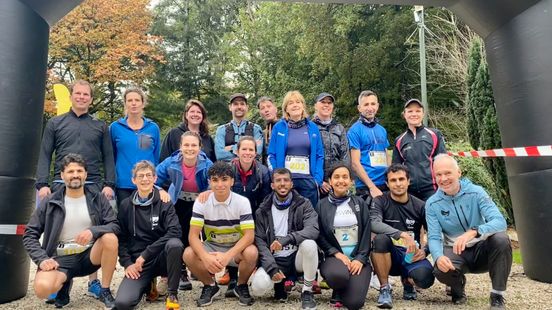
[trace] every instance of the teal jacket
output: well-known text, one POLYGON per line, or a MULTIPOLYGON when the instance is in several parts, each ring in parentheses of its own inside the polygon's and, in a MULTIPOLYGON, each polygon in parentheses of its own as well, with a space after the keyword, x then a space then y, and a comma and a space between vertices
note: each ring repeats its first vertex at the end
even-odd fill
POLYGON ((452 246, 456 238, 472 228, 476 227, 481 237, 470 242, 468 246, 495 233, 507 230, 506 221, 496 205, 482 187, 474 184, 467 179, 460 179, 460 190, 455 196, 448 196, 440 189, 426 201, 426 218, 428 229, 428 242, 430 251, 435 262, 443 253, 443 246, 452 246))

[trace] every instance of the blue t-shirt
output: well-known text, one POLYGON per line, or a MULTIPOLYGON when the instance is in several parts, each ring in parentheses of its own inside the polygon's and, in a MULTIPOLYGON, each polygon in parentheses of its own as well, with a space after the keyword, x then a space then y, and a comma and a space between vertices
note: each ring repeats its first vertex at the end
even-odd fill
MULTIPOLYGON (((356 121, 347 133, 350 149, 356 149, 361 151, 360 161, 362 166, 374 184, 379 186, 385 184, 385 175, 386 167, 382 166, 372 167, 370 160, 370 152, 386 152, 386 150, 390 145, 387 138, 387 133, 384 127, 378 124, 371 128, 358 121, 356 121)), ((359 178, 355 178, 355 184, 356 188, 365 188, 367 187, 359 178)))
MULTIPOLYGON (((310 153, 311 144, 307 126, 306 125, 299 128, 289 128, 288 135, 286 155, 309 157, 310 153)), ((308 175, 297 173, 292 173, 292 178, 304 178, 308 175)))

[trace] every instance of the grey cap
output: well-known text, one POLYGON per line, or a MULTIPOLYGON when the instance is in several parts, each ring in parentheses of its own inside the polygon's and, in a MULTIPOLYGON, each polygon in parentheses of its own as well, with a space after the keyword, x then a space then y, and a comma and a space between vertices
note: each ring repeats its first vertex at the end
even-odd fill
POLYGON ((242 98, 247 104, 247 99, 245 95, 241 93, 235 93, 231 95, 229 102, 230 105, 235 99, 240 98, 242 98))
POLYGON ((421 107, 424 108, 424 107, 420 100, 413 98, 411 99, 410 99, 404 104, 404 108, 406 108, 410 105, 413 104, 417 104, 421 107))
POLYGON ((335 103, 335 98, 330 94, 326 92, 323 92, 319 94, 316 98, 315 104, 317 102, 318 102, 327 97, 330 97, 333 103, 334 101, 335 103))

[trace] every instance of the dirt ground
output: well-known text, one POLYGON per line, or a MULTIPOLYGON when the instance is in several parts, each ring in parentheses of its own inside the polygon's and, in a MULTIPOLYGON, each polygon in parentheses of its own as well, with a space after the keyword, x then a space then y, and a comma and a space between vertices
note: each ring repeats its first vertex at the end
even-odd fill
MULTIPOLYGON (((450 297, 446 296, 444 292, 445 286, 437 281, 432 287, 419 293, 417 301, 402 301, 402 287, 396 284, 393 292, 394 300, 394 309, 421 309, 425 310, 436 309, 489 309, 489 299, 490 280, 487 274, 468 275, 466 292, 468 297, 468 303, 464 306, 453 306, 450 302, 450 297)), ((506 298, 507 309, 552 309, 552 285, 531 280, 525 276, 521 265, 514 264, 509 280, 506 298)), ((103 304, 96 300, 85 295, 86 289, 86 278, 79 278, 74 280, 70 304, 63 308, 70 309, 103 309, 103 304)), ((29 282, 29 291, 26 297, 16 301, 0 305, 0 309, 54 309, 54 305, 46 305, 43 300, 39 300, 32 292, 33 278, 29 282)), ((258 298, 255 303, 250 309, 300 309, 300 296, 299 292, 293 292, 287 304, 273 304, 270 296, 258 298)), ((182 309, 189 309, 196 308, 195 301, 199 296, 201 286, 199 282, 193 282, 193 291, 179 292, 179 297, 182 309)), ((238 305, 236 298, 227 299, 220 297, 207 309, 230 309, 245 308, 238 305)), ((318 309, 329 309, 330 290, 323 290, 321 295, 315 295, 318 303, 318 309)), ((377 309, 375 303, 379 292, 370 288, 364 309, 377 309)), ((164 309, 164 300, 152 303, 144 302, 140 303, 138 309, 164 309)), ((112 290, 114 294, 123 276, 123 270, 119 265, 113 281, 112 290)), ((32 263, 30 275, 34 275, 36 267, 32 263)), ((226 289, 225 286, 221 288, 223 293, 226 289)))

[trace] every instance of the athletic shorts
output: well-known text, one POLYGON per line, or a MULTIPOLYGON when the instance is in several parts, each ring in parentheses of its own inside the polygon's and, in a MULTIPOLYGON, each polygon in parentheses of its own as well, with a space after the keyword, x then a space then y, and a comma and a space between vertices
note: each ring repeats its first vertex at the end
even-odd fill
POLYGON ((406 248, 397 246, 393 246, 390 253, 391 254, 392 266, 389 274, 393 276, 400 276, 406 279, 410 273, 410 272, 418 268, 425 268, 433 270, 433 266, 432 265, 427 258, 410 264, 404 263, 404 258, 406 254, 406 248))
MULTIPOLYGON (((208 252, 218 252, 225 253, 230 250, 233 246, 227 247, 228 246, 224 246, 214 243, 205 241, 203 244, 204 249, 208 252)), ((233 267, 238 267, 238 263, 236 263, 235 258, 232 258, 228 264, 228 266, 233 267)))
POLYGON ((91 262, 90 257, 91 247, 85 251, 81 253, 77 254, 62 256, 54 257, 54 260, 58 262, 59 266, 57 270, 66 274, 68 279, 71 279, 75 277, 80 277, 89 275, 97 271, 100 267, 100 265, 95 265, 91 262))

